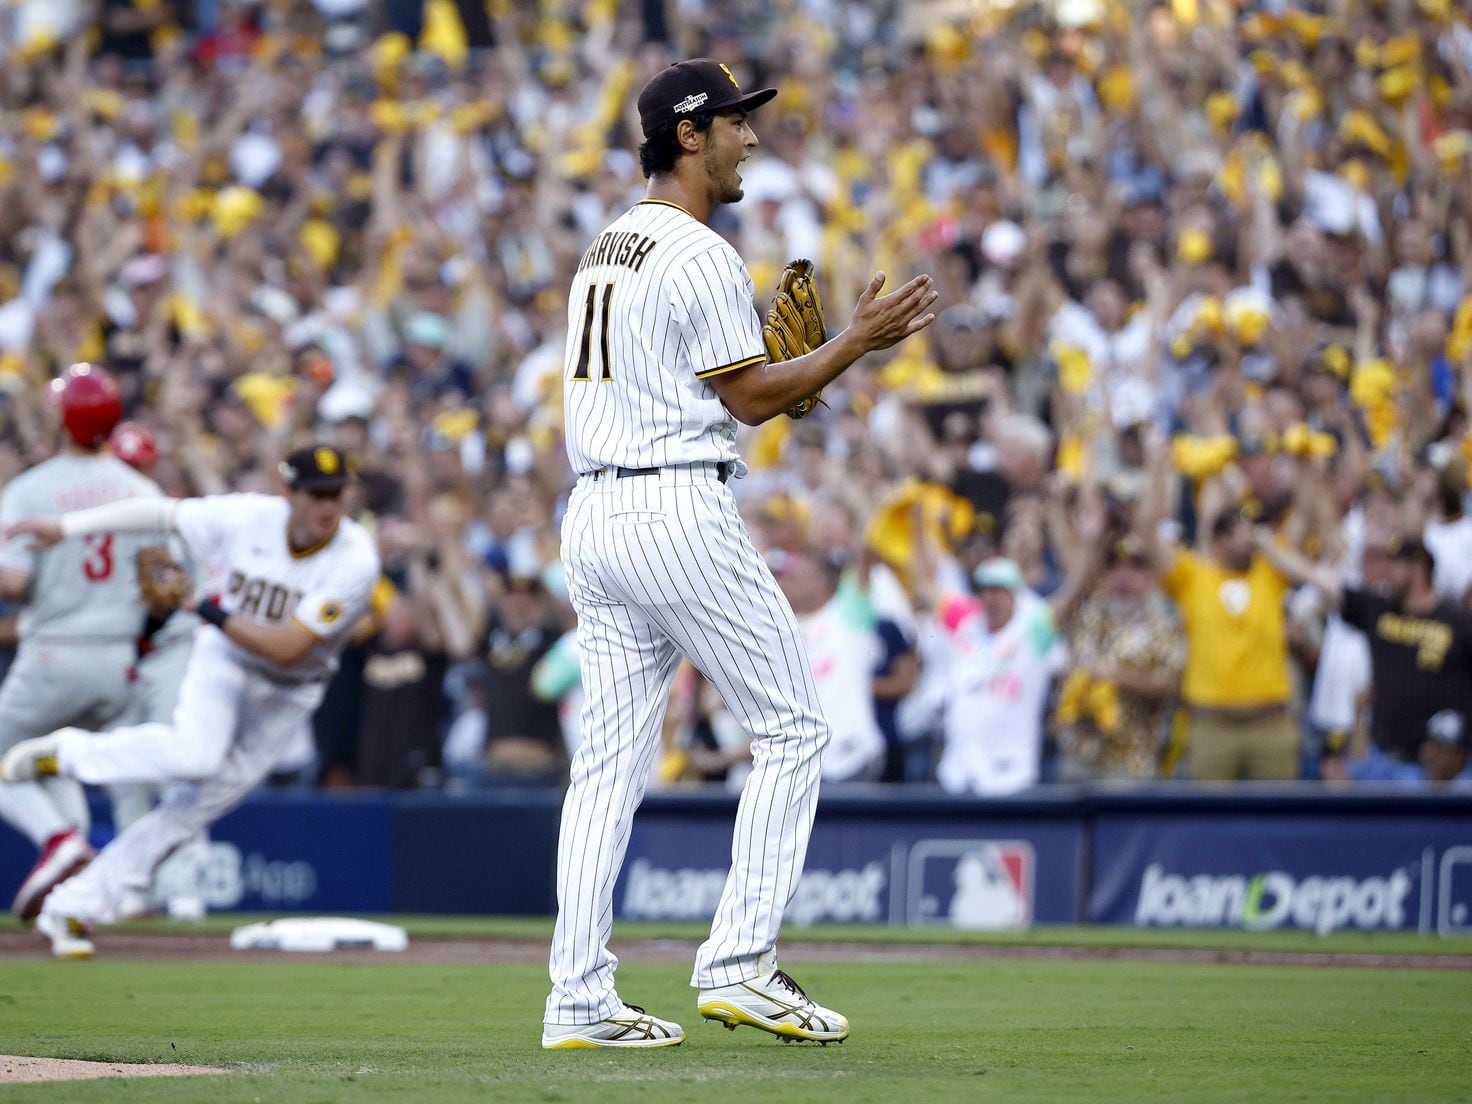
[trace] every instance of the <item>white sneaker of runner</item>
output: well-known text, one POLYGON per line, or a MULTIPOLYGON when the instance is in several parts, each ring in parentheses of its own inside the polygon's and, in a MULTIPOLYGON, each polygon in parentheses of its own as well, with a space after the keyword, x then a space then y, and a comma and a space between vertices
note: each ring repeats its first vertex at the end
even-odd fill
POLYGON ((566 1049, 612 1047, 649 1048, 678 1046, 685 1040, 684 1031, 679 1024, 652 1016, 639 1007, 625 1004, 619 1012, 599 1022, 583 1025, 566 1025, 544 1024, 542 1046, 547 1049, 566 1049))
POLYGON ((37 862, 19 889, 12 905, 12 911, 23 920, 33 920, 39 913, 47 896, 55 887, 74 875, 87 865, 96 854, 82 834, 73 828, 54 835, 48 842, 37 862))
POLYGON ((94 943, 87 937, 90 933, 86 925, 75 919, 44 912, 36 920, 36 931, 50 940, 53 957, 61 959, 91 959, 95 953, 94 943))
POLYGON ((788 1041, 842 1042, 849 1035, 849 1023, 845 1017, 812 1001, 798 984, 780 969, 749 981, 699 991, 697 1010, 703 1018, 723 1023, 732 1030, 741 1025, 757 1027, 788 1041))

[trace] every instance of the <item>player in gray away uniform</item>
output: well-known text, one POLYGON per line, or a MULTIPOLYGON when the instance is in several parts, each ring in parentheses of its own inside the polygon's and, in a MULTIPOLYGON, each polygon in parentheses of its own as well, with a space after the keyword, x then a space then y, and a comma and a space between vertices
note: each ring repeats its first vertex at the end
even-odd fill
POLYGON ((178 532, 194 561, 225 581, 220 600, 206 599, 195 606, 201 618, 172 726, 153 723, 97 735, 70 728, 19 744, 0 758, 0 783, 57 774, 96 785, 165 779, 177 781, 159 805, 115 838, 87 868, 52 891, 36 923, 58 958, 92 957, 89 925, 116 922, 129 895, 144 889, 160 862, 179 845, 237 805, 269 772, 284 748, 318 706, 351 628, 367 610, 380 565, 371 536, 344 514, 345 461, 336 448, 296 449, 282 465, 285 496, 242 494, 115 503, 54 518, 22 520, 6 532, 11 538, 28 533, 45 546, 72 535, 102 531, 178 532))
MULTIPOLYGON (((103 531, 71 539, 39 553, 14 540, 0 547, 0 591, 7 599, 25 601, 19 620, 20 648, 0 690, 0 750, 68 724, 103 728, 123 711, 131 694, 128 677, 145 617, 136 582, 135 555, 150 539, 144 536, 103 531)), ((152 481, 103 451, 110 433, 122 415, 115 383, 100 369, 77 364, 53 385, 66 437, 61 453, 14 478, 0 496, 0 526, 28 517, 53 517, 69 510, 136 498, 160 498, 161 492, 152 481)), ((42 850, 39 861, 17 891, 12 908, 22 919, 33 919, 51 888, 93 857, 87 841, 88 813, 81 785, 65 778, 0 787, 0 817, 30 838, 42 850)))
MULTIPOLYGON (((180 609, 146 609, 147 622, 138 642, 129 704, 111 727, 131 727, 146 723, 171 723, 190 656, 192 639, 201 622, 195 613, 180 609)), ((203 831, 179 847, 156 871, 152 886, 122 908, 125 916, 163 909, 171 919, 201 921, 206 910, 201 879, 208 856, 208 836, 203 831)), ((115 830, 120 833, 152 809, 165 788, 156 782, 128 782, 108 786, 115 830)), ((145 426, 124 422, 113 431, 110 440, 112 455, 142 473, 150 476, 158 458, 157 441, 145 426)), ((170 555, 176 562, 184 558, 173 548, 170 555)))
POLYGON ((609 950, 615 883, 660 737, 661 719, 679 658, 684 654, 714 685, 752 739, 753 766, 739 803, 730 871, 706 942, 697 951, 692 980, 702 1018, 826 1044, 848 1036, 847 1019, 809 999, 775 961, 778 930, 802 869, 816 804, 822 752, 829 738, 793 612, 746 532, 727 480, 746 471, 735 447, 736 419, 755 425, 796 406, 871 351, 886 348, 930 324, 935 293, 924 275, 881 298, 882 273, 864 290, 849 328, 814 351, 784 362, 768 362, 750 275, 733 249, 708 224, 715 206, 742 199, 739 165, 757 144, 746 115, 777 94, 772 88, 744 95, 728 68, 701 58, 656 74, 639 96, 647 197, 609 226, 585 253, 570 290, 564 393, 569 461, 579 474, 562 526, 563 556, 574 610, 586 702, 562 817, 557 873, 559 911, 552 943, 542 1045, 548 1048, 673 1046, 684 1040, 683 1028, 621 1001, 613 983, 617 960, 609 950))

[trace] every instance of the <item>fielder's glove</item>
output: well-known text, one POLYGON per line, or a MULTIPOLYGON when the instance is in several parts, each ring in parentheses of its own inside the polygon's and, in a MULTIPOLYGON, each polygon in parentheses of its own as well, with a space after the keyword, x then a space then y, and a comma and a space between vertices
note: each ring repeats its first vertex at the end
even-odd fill
POLYGON ((150 615, 165 618, 182 604, 193 592, 193 580, 185 568, 173 560, 169 551, 160 545, 140 549, 137 559, 137 579, 143 602, 150 615))
MULTIPOLYGON (((794 359, 815 349, 826 341, 826 329, 821 301, 814 277, 815 267, 810 260, 798 259, 788 263, 782 273, 762 330, 767 355, 770 361, 777 362, 794 359)), ((814 393, 785 412, 790 418, 797 419, 807 416, 821 401, 821 393, 814 393)))

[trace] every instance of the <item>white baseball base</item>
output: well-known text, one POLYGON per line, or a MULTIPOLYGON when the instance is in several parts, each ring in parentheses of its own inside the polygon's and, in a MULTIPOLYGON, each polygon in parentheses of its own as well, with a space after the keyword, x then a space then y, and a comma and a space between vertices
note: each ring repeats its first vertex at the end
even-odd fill
POLYGON ((319 953, 346 950, 374 950, 388 952, 402 952, 409 946, 406 930, 393 925, 350 918, 317 917, 313 918, 290 918, 244 926, 231 932, 231 949, 319 953))

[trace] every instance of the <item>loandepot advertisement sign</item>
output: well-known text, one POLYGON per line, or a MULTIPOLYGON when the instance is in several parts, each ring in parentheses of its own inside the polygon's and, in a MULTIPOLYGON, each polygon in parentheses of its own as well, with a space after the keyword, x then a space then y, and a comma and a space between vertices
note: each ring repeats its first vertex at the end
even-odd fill
MULTIPOLYGON (((642 856, 629 865, 622 895, 622 916, 633 919, 690 920, 708 921, 715 912, 726 878, 726 870, 695 867, 666 868, 642 856)), ((824 922, 880 922, 888 917, 888 870, 882 863, 869 863, 859 869, 811 870, 803 875, 785 918, 797 924, 824 922)))
POLYGON ((1268 871, 1248 877, 1175 874, 1156 862, 1144 870, 1133 922, 1140 926, 1189 926, 1238 927, 1250 930, 1270 930, 1289 926, 1327 934, 1348 927, 1370 930, 1379 928, 1400 929, 1409 926, 1407 905, 1416 884, 1407 870, 1395 870, 1387 876, 1366 878, 1309 876, 1299 879, 1285 871, 1268 871))
POLYGON ((1214 927, 1261 931, 1300 929, 1324 935, 1339 931, 1412 930, 1428 933, 1472 934, 1472 828, 1465 820, 1420 818, 1342 819, 1255 818, 1242 823, 1151 816, 1101 819, 1094 832, 1094 866, 1088 912, 1090 921, 1148 927, 1214 927))
MULTIPOLYGON (((915 819, 857 822, 831 818, 816 825, 804 870, 784 919, 796 925, 833 922, 1001 930, 1025 928, 1034 922, 1072 923, 1077 917, 1081 831, 1078 823, 1033 823, 915 819)), ((710 921, 720 900, 730 864, 732 825, 729 810, 718 809, 710 817, 687 812, 640 814, 615 895, 616 916, 629 919, 710 921)))

